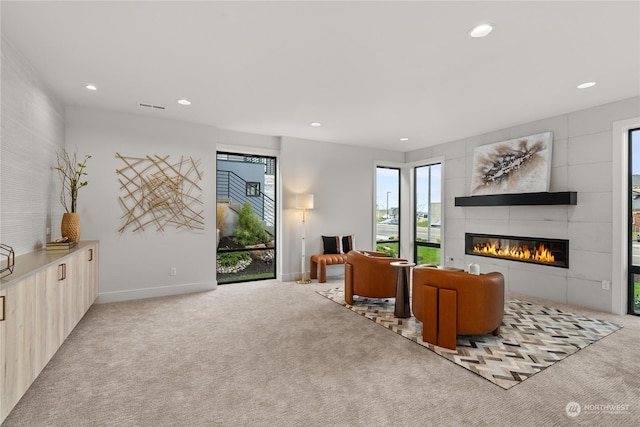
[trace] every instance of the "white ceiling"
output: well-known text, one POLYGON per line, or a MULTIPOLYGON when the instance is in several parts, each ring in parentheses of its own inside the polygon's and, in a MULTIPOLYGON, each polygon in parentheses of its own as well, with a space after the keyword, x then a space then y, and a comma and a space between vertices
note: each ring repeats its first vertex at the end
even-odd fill
POLYGON ((134 2, 23 2, 1 1, 1 32, 29 61, 61 101, 68 105, 93 107, 212 125, 223 129, 407 151, 639 95, 640 91, 640 1, 498 2, 473 1, 285 2, 152 1, 134 2), (475 24, 490 21, 496 29, 485 39, 472 39, 466 34, 475 24), (593 89, 577 90, 576 84, 592 80, 598 83, 593 89), (139 102, 164 106, 165 110, 139 108, 139 102), (188 108, 175 103, 181 97, 193 102, 188 108), (99 87, 94 93, 83 88, 89 82, 99 87), (320 127, 309 126, 314 121, 324 124, 320 127))

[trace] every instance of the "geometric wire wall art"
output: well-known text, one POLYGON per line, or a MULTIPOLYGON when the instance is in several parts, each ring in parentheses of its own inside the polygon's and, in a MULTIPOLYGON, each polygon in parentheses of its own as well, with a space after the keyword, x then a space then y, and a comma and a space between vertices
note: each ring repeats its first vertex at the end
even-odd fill
POLYGON ((181 156, 178 161, 171 161, 168 156, 125 157, 116 152, 116 157, 122 160, 124 167, 116 170, 122 194, 118 199, 125 212, 122 216, 122 227, 117 231, 121 233, 131 227, 133 232, 142 231, 146 228, 155 226, 156 231, 164 232, 167 226, 192 230, 204 230, 203 204, 201 200, 202 190, 199 184, 202 180, 201 161, 181 156))
POLYGON ((501 142, 481 146, 474 148, 473 167, 471 181, 471 195, 540 192, 548 192, 550 184, 551 161, 553 140, 553 132, 544 132, 539 134, 527 136, 501 142))

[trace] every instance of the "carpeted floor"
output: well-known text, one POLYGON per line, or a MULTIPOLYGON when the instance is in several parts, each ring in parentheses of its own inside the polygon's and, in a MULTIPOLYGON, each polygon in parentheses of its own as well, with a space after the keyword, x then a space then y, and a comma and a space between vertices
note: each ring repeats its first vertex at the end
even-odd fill
POLYGON ((640 425, 640 360, 637 347, 640 340, 640 317, 616 316, 512 294, 507 296, 618 324, 624 327, 506 391, 424 348, 319 295, 316 291, 344 286, 340 278, 323 284, 299 285, 289 282, 264 281, 220 286, 214 291, 152 299, 93 305, 5 421, 2 427, 203 426, 367 426, 630 426, 640 425), (578 408, 582 411, 575 417, 567 415, 567 406, 578 408))
POLYGON ((617 324, 577 315, 560 310, 514 299, 505 301, 505 313, 499 336, 487 335, 457 336, 457 350, 447 349, 422 341, 422 323, 413 317, 401 319, 394 316, 394 300, 377 299, 354 297, 354 305, 344 302, 344 288, 335 288, 317 293, 432 351, 439 355, 503 388, 508 389, 557 362, 619 329, 617 324))

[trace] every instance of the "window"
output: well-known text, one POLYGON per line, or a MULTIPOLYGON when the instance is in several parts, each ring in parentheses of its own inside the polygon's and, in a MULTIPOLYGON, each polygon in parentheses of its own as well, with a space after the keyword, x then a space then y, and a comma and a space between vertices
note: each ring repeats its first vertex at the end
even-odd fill
POLYGON ((218 284, 222 284, 275 278, 277 261, 276 240, 276 216, 277 210, 276 199, 276 158, 246 154, 218 152, 216 164, 216 196, 217 200, 216 217, 216 224, 218 239, 216 266, 218 284))
POLYGON ((414 168, 414 180, 415 184, 414 211, 415 218, 414 239, 414 259, 417 264, 441 264, 441 238, 442 234, 441 223, 441 164, 433 164, 414 168))
POLYGON ((246 196, 251 197, 259 197, 260 195, 260 183, 258 182, 247 182, 246 185, 246 196))
POLYGON ((629 191, 628 195, 629 199, 629 232, 628 236, 629 264, 629 313, 632 314, 640 315, 640 129, 630 129, 629 134, 629 191))
POLYGON ((385 252, 388 256, 395 257, 399 257, 400 247, 400 169, 392 167, 378 166, 376 169, 376 206, 375 210, 376 232, 376 251, 385 252))

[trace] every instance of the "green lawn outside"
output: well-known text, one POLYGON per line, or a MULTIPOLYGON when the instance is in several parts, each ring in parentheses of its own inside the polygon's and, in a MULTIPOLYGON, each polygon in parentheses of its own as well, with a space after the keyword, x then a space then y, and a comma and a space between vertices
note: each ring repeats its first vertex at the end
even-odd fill
MULTIPOLYGON (((431 264, 440 265, 440 248, 427 247, 423 246, 418 246, 418 259, 415 264, 431 264)), ((398 243, 377 243, 376 249, 377 251, 386 253, 389 257, 398 257, 398 243)))
POLYGON ((377 243, 376 247, 376 251, 380 252, 384 252, 387 256, 392 257, 398 257, 398 253, 399 251, 398 247, 399 243, 377 243))
POLYGON ((442 249, 438 248, 419 246, 418 249, 418 258, 416 262, 417 265, 424 264, 431 264, 440 265, 440 255, 442 249))
POLYGON ((640 283, 635 281, 634 286, 634 309, 635 313, 639 313, 640 315, 640 283))

